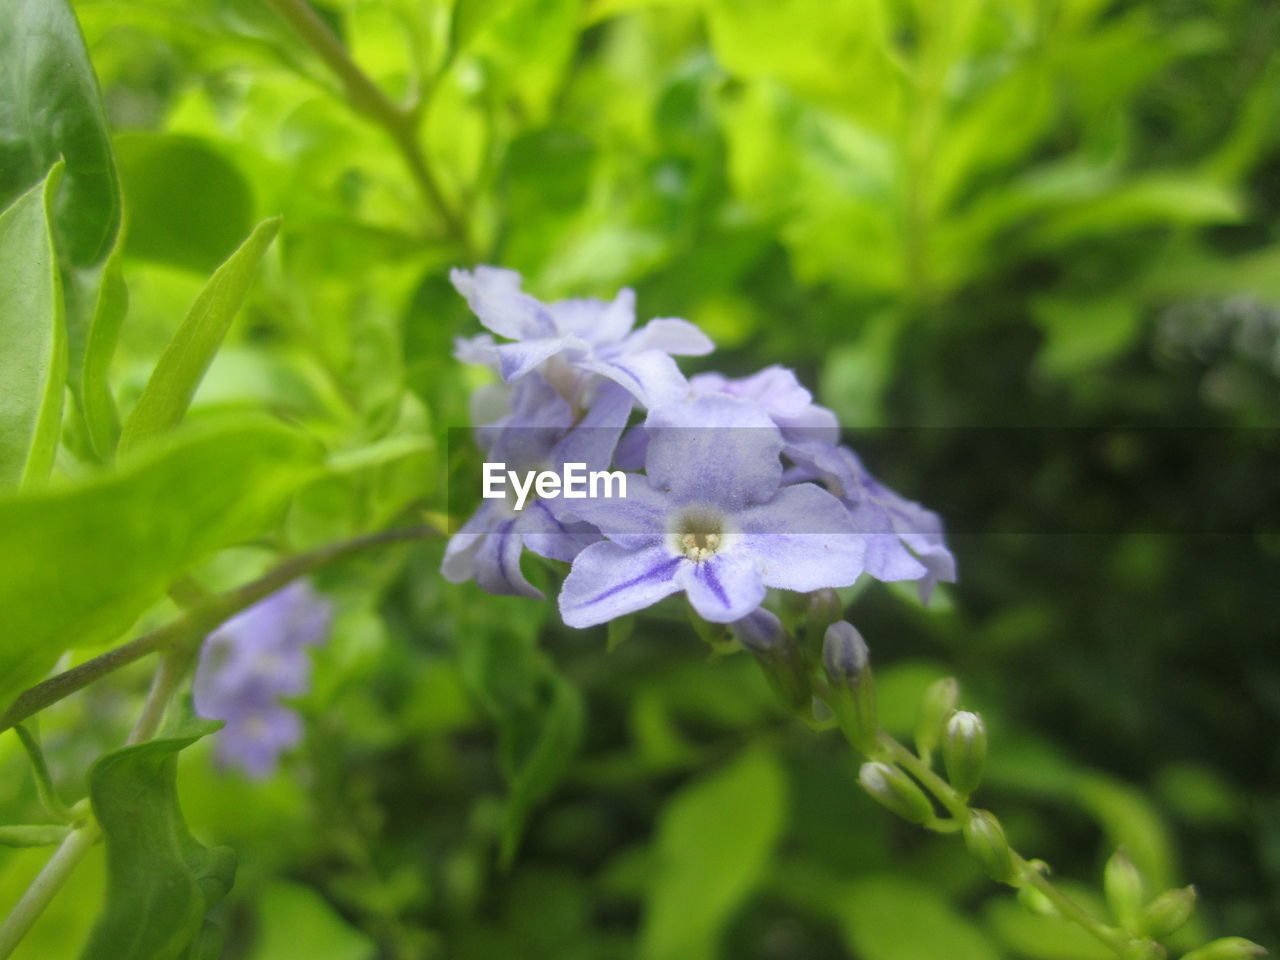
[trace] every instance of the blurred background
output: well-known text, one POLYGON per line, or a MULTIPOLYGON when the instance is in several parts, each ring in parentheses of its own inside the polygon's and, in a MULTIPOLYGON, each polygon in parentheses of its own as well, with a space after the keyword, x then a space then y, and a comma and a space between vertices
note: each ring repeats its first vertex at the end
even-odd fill
MULTIPOLYGON (((1195 882, 1203 903, 1187 941, 1233 933, 1280 946, 1280 543, 1276 475, 1225 455, 1238 442, 1274 453, 1280 401, 1280 6, 1263 0, 489 0, 327 0, 312 6, 343 52, 395 103, 413 105, 422 175, 350 84, 259 0, 75 0, 114 134, 129 224, 125 270, 132 305, 111 379, 128 405, 202 281, 261 217, 282 212, 285 225, 252 299, 201 389, 199 411, 268 408, 339 447, 430 435, 436 447, 374 482, 334 480, 309 487, 288 516, 289 543, 300 549, 392 519, 409 502, 441 511, 445 431, 467 423, 467 395, 483 379, 451 358, 453 338, 480 330, 446 280, 448 266, 488 262, 518 269, 541 298, 637 290, 641 316, 682 316, 702 325, 721 350, 684 368, 744 374, 774 362, 790 366, 868 447, 868 465, 900 493, 940 510, 953 532, 961 579, 922 609, 911 592, 876 583, 858 591, 849 614, 871 645, 885 726, 909 736, 924 687, 954 673, 992 731, 990 774, 978 801, 999 813, 1017 848, 1096 890, 1106 855, 1123 843, 1155 889, 1195 882), (1238 509, 1230 526, 1162 525, 1189 498, 1238 509)), ((785 717, 749 657, 713 659, 685 622, 641 617, 630 636, 564 629, 549 604, 493 597, 439 580, 439 544, 355 561, 319 578, 339 612, 306 697, 307 742, 265 783, 219 769, 201 744, 182 762, 183 805, 196 836, 238 849, 242 871, 225 910, 228 960, 480 958, 820 960, 1101 960, 1107 952, 1056 918, 1033 915, 985 878, 957 842, 898 823, 856 789, 856 761, 836 735, 818 736, 785 717)), ((59 705, 44 724, 51 763, 70 796, 90 759, 119 741, 145 669, 59 705)), ((100 857, 76 875, 18 956, 74 956, 102 882, 100 857)), ((16 745, 0 742, 0 804, 12 811, 34 802, 16 745)), ((39 850, 0 853, 0 894, 11 903, 44 859, 39 850)), ((230 586, 257 572, 265 556, 249 549, 222 554, 201 576, 230 586)))

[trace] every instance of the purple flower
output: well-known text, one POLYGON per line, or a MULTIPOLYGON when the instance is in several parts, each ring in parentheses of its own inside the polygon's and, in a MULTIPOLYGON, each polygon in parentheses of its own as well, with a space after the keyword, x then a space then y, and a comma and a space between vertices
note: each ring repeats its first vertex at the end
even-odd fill
POLYGON ((935 513, 887 488, 870 474, 853 451, 846 447, 827 447, 809 444, 801 454, 793 449, 787 451, 800 465, 787 473, 790 480, 820 480, 847 507, 856 529, 867 541, 866 572, 883 581, 918 581, 921 600, 927 603, 937 582, 956 581, 956 559, 947 547, 941 518, 935 513))
MULTIPOLYGON (((576 425, 570 405, 539 376, 522 379, 516 390, 516 410, 498 425, 478 430, 480 444, 492 461, 505 463, 508 469, 520 471, 548 469, 560 470, 568 462, 587 464, 587 469, 606 469, 633 405, 630 394, 610 383, 602 384, 587 413, 576 425)), ((472 579, 486 592, 541 597, 541 592, 527 581, 520 568, 521 553, 526 547, 539 556, 571 562, 586 546, 599 540, 599 532, 590 524, 560 520, 542 500, 534 499, 518 511, 506 500, 485 500, 447 545, 441 569, 446 579, 457 584, 472 579)))
POLYGON ((684 397, 689 385, 671 357, 675 355, 704 355, 714 348, 710 340, 693 325, 681 319, 656 319, 635 331, 634 292, 623 288, 612 301, 576 298, 545 304, 521 290, 519 274, 509 270, 482 266, 472 271, 452 270, 451 281, 487 329, 511 342, 499 343, 489 334, 458 342, 456 355, 466 362, 490 365, 509 383, 538 370, 567 399, 576 405, 580 394, 599 376, 617 382, 647 408, 684 397))
POLYGON ((626 499, 558 501, 552 507, 562 518, 587 521, 599 528, 606 539, 585 548, 575 559, 559 598, 564 623, 579 628, 601 623, 648 606, 673 593, 684 591, 695 610, 707 621, 729 623, 742 619, 759 607, 768 587, 800 591, 853 584, 863 569, 864 543, 856 535, 849 513, 835 497, 811 483, 781 486, 783 435, 759 405, 723 394, 712 394, 657 408, 649 414, 645 475, 629 475, 626 499))
POLYGON ((205 640, 192 689, 196 713, 206 718, 226 722, 217 736, 216 754, 220 762, 259 779, 273 772, 281 752, 300 741, 302 728, 296 712, 280 704, 280 698, 301 695, 309 685, 311 663, 307 648, 321 642, 330 630, 332 606, 304 581, 294 582, 232 618, 205 640))

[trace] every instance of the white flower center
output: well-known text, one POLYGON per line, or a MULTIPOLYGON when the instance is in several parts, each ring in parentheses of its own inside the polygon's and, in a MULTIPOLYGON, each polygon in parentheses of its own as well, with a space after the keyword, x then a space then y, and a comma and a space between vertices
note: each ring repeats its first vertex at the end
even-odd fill
POLYGON ((710 559, 728 546, 734 537, 726 518, 718 509, 705 507, 690 507, 682 510, 673 517, 668 529, 668 542, 672 553, 700 563, 710 559))

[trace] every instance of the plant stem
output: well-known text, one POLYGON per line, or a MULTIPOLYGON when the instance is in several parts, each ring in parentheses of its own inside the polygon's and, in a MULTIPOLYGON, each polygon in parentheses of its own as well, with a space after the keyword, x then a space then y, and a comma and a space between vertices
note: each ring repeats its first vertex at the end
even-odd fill
POLYGON ((351 58, 339 39, 305 0, 266 0, 341 81, 348 102, 355 110, 383 129, 395 143, 416 183, 430 204, 437 210, 449 233, 459 244, 468 258, 472 254, 470 237, 465 219, 446 200, 437 178, 418 141, 417 130, 421 110, 406 110, 394 104, 351 58))
MULTIPOLYGON (((1045 895, 1054 905, 1062 916, 1079 925, 1123 958, 1128 942, 1118 930, 1100 921, 1060 890, 1041 872, 1015 851, 1011 851, 1020 881, 1017 885, 1029 884, 1045 895)), ((877 739, 881 758, 895 763, 916 778, 947 810, 961 829, 973 816, 966 797, 957 791, 910 750, 890 735, 881 730, 877 739)))
POLYGON ((20 694, 0 717, 0 733, 106 675, 155 652, 197 642, 231 616, 261 600, 293 580, 327 564, 374 546, 420 539, 439 533, 433 526, 419 526, 375 533, 328 545, 286 561, 256 580, 224 593, 212 595, 198 603, 176 620, 32 687, 20 694))

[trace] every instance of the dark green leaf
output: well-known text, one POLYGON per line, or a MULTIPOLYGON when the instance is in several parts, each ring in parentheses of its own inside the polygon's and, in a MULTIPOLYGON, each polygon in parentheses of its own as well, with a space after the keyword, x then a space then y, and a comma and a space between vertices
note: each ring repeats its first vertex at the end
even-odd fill
POLYGON ((210 726, 190 736, 152 741, 119 750, 100 759, 90 771, 89 788, 94 812, 105 839, 107 855, 107 891, 105 904, 81 960, 169 960, 185 956, 201 932, 206 912, 224 897, 234 878, 235 856, 228 848, 206 849, 189 834, 179 806, 176 789, 177 753, 217 727, 210 726))
POLYGON ((219 548, 260 535, 273 520, 281 501, 316 470, 319 452, 308 440, 279 426, 262 425, 213 428, 187 434, 129 465, 125 471, 54 490, 0 499, 0 674, 0 705, 43 675, 70 646, 98 643, 120 635, 142 611, 161 597, 174 578, 193 563, 219 548))
POLYGON ((274 217, 261 222, 240 247, 214 274, 198 296, 164 352, 124 426, 120 440, 120 454, 173 428, 183 417, 203 377, 247 295, 263 255, 279 229, 280 217, 274 217))
POLYGON ((54 209, 54 229, 60 253, 76 268, 97 264, 110 251, 121 223, 120 196, 110 139, 96 79, 76 21, 67 0, 8 0, 0 6, 0 205, 6 205, 40 179, 60 157, 65 159, 66 175, 54 209))
POLYGON ((42 182, 24 194, 0 216, 0 352, 0 488, 45 478, 51 467, 59 438, 67 354, 65 319, 55 250, 50 228, 51 203, 62 169, 58 167, 42 182))
POLYGON ((185 267, 207 275, 234 251, 252 227, 253 203, 250 188, 239 171, 221 153, 199 138, 179 135, 134 133, 117 136, 115 143, 129 226, 125 249, 132 256, 185 267))
POLYGON ((854 954, 866 960, 936 960, 942 953, 950 960, 999 960, 1000 955, 978 928, 943 900, 929 886, 891 876, 868 876, 850 885, 842 918, 846 940, 854 954))
POLYGON ((516 743, 521 729, 534 731, 535 737, 523 755, 508 761, 511 783, 503 827, 501 858, 508 865, 514 858, 528 815, 537 804, 547 797, 558 783, 578 750, 582 738, 584 711, 581 694, 573 684, 548 668, 546 672, 547 702, 539 717, 516 715, 509 717, 504 737, 508 746, 516 743))
POLYGON ((714 960, 721 932, 739 906, 762 879, 786 820, 786 779, 773 754, 758 749, 743 755, 729 766, 686 787, 673 797, 661 816, 656 843, 656 870, 649 894, 638 954, 641 960, 714 960))

